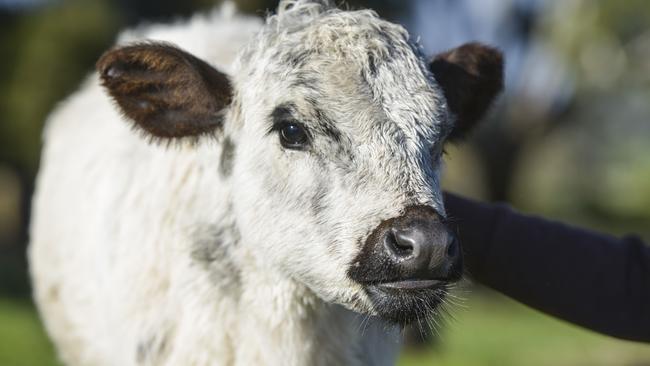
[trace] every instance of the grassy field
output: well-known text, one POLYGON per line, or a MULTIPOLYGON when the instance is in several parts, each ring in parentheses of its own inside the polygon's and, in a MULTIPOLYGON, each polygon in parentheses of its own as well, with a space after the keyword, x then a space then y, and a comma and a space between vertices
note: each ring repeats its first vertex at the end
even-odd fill
MULTIPOLYGON (((422 351, 405 353, 400 361, 401 366, 431 365, 444 366, 538 366, 650 366, 650 346, 615 340, 588 332, 540 314, 500 296, 490 294, 470 297, 465 303, 466 308, 453 310, 455 320, 449 322, 437 344, 422 351)), ((0 299, 0 366, 57 366, 52 348, 45 336, 32 306, 24 302, 0 299)))
POLYGON ((42 327, 33 307, 29 302, 0 299, 0 366, 53 366, 58 365, 55 359, 54 352, 51 345, 44 334, 42 327))
POLYGON ((416 353, 411 352, 402 356, 401 366, 430 365, 457 366, 505 366, 509 365, 542 366, 650 366, 650 345, 620 341, 584 330, 539 313, 502 296, 491 293, 483 296, 475 295, 467 300, 465 309, 456 309, 453 313, 455 319, 448 324, 435 347, 416 353))

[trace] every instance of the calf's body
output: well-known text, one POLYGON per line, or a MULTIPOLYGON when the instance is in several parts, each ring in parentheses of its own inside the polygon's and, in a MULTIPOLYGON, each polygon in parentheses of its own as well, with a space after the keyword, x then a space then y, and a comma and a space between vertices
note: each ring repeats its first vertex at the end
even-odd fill
MULTIPOLYGON (((412 259, 421 244, 393 244, 383 253, 386 222, 422 221, 424 216, 404 216, 421 208, 444 215, 438 184, 439 151, 458 113, 447 108, 448 87, 439 86, 402 28, 377 19, 372 12, 342 12, 323 1, 283 1, 276 15, 265 21, 233 14, 227 9, 170 26, 151 26, 122 34, 118 45, 134 45, 112 51, 99 61, 100 73, 91 75, 81 88, 52 113, 45 128, 43 156, 35 194, 29 256, 36 300, 49 333, 66 365, 385 365, 394 363, 398 346, 399 323, 430 315, 445 295, 452 275, 437 257, 436 278, 426 277, 412 259), (362 64, 350 57, 352 51, 365 55, 362 64), (414 262, 407 266, 397 264, 395 248, 401 249, 398 260, 414 262), (394 79, 402 69, 406 81, 394 79), (290 40, 306 47, 297 51, 290 40)), ((438 220, 431 212, 426 220, 438 220)))

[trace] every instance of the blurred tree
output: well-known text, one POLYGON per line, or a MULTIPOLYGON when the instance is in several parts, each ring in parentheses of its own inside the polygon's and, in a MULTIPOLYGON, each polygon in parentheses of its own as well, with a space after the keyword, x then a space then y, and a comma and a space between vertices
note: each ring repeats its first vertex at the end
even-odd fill
POLYGON ((2 48, 3 55, 10 55, 6 67, 10 72, 5 75, 0 91, 0 104, 4 121, 0 135, 0 158, 28 168, 33 172, 37 164, 40 147, 39 138, 44 119, 54 104, 77 87, 80 79, 91 70, 97 55, 110 45, 118 25, 117 15, 105 1, 89 2, 78 0, 44 7, 32 13, 15 15, 7 29, 7 41, 3 39, 2 48))
POLYGON ((559 128, 546 130, 531 141, 517 167, 512 198, 528 209, 620 233, 634 231, 650 238, 650 132, 650 24, 650 8, 645 0, 624 2, 609 0, 594 2, 573 0, 565 3, 555 3, 544 20, 539 32, 544 41, 562 58, 576 79, 575 102, 567 113, 552 123, 559 128))
POLYGON ((27 239, 27 230, 33 181, 39 159, 41 130, 46 116, 57 102, 75 89, 83 77, 90 72, 98 55, 111 44, 120 23, 118 14, 112 9, 110 2, 101 0, 93 1, 72 0, 64 2, 50 4, 41 7, 18 10, 3 8, 0 14, 1 21, 0 49, 1 53, 0 64, 6 72, 0 73, 0 115, 2 119, 0 126, 0 161, 12 171, 20 182, 21 205, 19 238, 16 243, 3 245, 2 266, 5 272, 0 278, 0 287, 15 293, 25 293, 26 283, 24 249, 27 239))
POLYGON ((180 17, 185 17, 189 16, 195 12, 209 8, 221 2, 218 0, 187 0, 183 1, 167 0, 117 0, 116 3, 120 12, 129 26, 143 22, 165 22, 180 17))

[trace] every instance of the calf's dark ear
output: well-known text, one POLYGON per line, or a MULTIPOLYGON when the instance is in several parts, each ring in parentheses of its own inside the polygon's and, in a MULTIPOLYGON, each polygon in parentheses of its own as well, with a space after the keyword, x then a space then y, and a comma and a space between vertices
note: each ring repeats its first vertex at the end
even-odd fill
POLYGON ((134 121, 135 126, 158 138, 171 138, 202 135, 214 132, 222 126, 224 111, 232 100, 232 88, 228 77, 205 62, 178 48, 164 43, 142 43, 120 47, 107 51, 98 61, 96 66, 103 85, 125 115, 134 121))
POLYGON ((450 110, 456 117, 454 128, 448 137, 452 141, 462 138, 485 114, 495 98, 503 88, 503 58, 501 52, 494 48, 478 43, 469 43, 435 56, 429 65, 430 70, 441 87, 446 98, 450 110))

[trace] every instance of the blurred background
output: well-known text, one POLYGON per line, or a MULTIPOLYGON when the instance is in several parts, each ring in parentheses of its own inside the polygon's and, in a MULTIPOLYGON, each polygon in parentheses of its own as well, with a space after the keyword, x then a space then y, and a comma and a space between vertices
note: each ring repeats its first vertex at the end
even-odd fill
MULTIPOLYGON (((507 63, 506 91, 491 114, 465 145, 449 148, 445 189, 488 201, 506 201, 520 210, 616 234, 634 232, 650 242, 650 3, 646 0, 368 0, 347 2, 352 8, 371 7, 383 17, 401 23, 419 40, 430 55, 470 40, 478 40, 499 46, 506 54, 507 63)), ((0 0, 0 366, 57 365, 54 352, 42 329, 31 301, 25 256, 31 192, 39 161, 40 133, 45 117, 55 104, 76 88, 104 49, 110 47, 120 29, 143 22, 172 21, 215 6, 219 0, 0 0)), ((614 340, 559 321, 533 311, 487 289, 469 285, 462 294, 464 306, 452 310, 453 319, 431 336, 424 346, 409 348, 402 356, 400 365, 650 365, 650 346, 614 340)), ((260 16, 276 6, 276 1, 236 0, 241 10, 260 16)))

